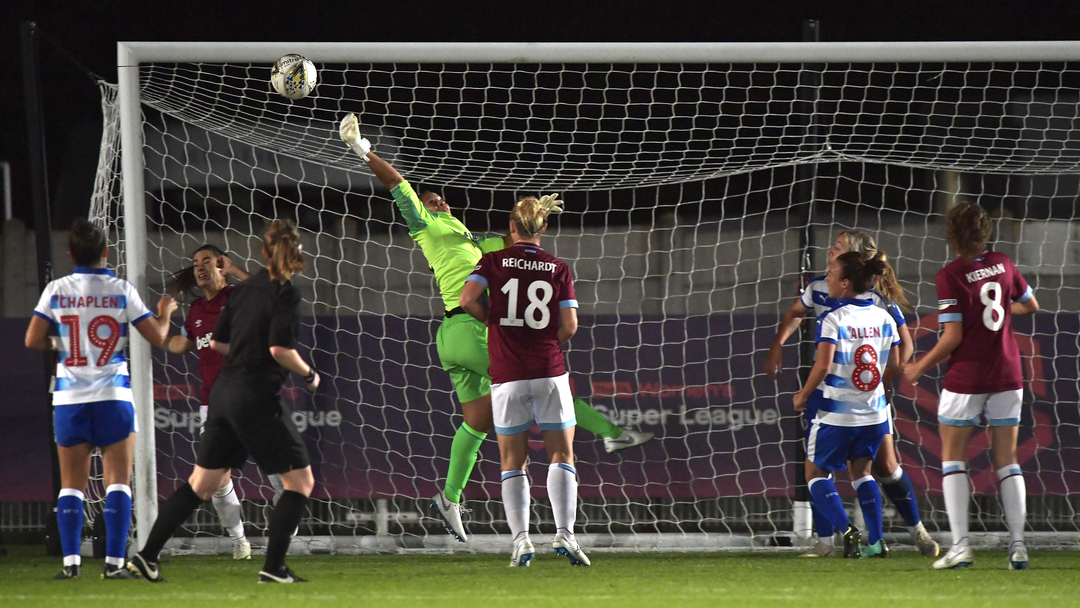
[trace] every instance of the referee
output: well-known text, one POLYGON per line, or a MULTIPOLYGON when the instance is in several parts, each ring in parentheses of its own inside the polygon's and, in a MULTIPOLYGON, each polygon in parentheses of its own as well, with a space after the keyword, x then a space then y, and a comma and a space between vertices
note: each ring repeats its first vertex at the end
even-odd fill
POLYGON ((159 515, 142 550, 133 557, 129 565, 151 583, 162 581, 157 561, 160 550, 175 531, 203 501, 209 500, 233 467, 240 468, 250 455, 265 475, 279 474, 285 489, 270 518, 266 560, 258 579, 260 583, 283 583, 306 582, 285 566, 285 554, 314 484, 309 458, 298 429, 278 394, 290 370, 302 376, 308 388, 314 390, 321 380, 315 369, 303 361, 296 350, 299 327, 299 293, 289 278, 303 269, 298 230, 290 220, 274 220, 264 235, 263 253, 268 266, 233 288, 210 339, 212 348, 226 355, 225 364, 211 391, 208 417, 200 441, 195 469, 187 483, 162 504, 159 515))

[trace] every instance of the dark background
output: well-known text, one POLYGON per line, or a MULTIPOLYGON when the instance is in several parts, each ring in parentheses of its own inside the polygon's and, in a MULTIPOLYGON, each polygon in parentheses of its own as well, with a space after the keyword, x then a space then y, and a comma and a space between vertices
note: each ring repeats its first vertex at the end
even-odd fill
POLYGON ((14 216, 32 226, 27 135, 19 41, 19 23, 31 19, 49 39, 42 40, 41 55, 49 187, 54 227, 63 227, 88 209, 98 151, 101 123, 98 92, 92 81, 64 53, 110 82, 116 82, 116 42, 123 40, 168 41, 317 41, 534 42, 778 42, 799 41, 801 21, 810 18, 821 20, 822 41, 1047 40, 1069 40, 1080 36, 1080 2, 1060 0, 1017 2, 908 2, 824 1, 724 2, 569 1, 533 2, 497 1, 471 2, 295 2, 58 0, 8 0, 3 4, 0 54, 9 58, 1 91, 0 160, 12 163, 14 216))

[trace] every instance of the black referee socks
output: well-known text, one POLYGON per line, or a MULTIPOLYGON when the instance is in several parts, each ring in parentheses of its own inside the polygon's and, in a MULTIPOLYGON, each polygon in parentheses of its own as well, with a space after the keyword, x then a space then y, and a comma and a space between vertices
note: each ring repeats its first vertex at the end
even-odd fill
POLYGON ((263 570, 267 572, 276 573, 284 567, 286 554, 293 534, 300 522, 307 497, 295 491, 285 490, 271 514, 269 525, 266 559, 263 570))
POLYGON ((185 483, 172 494, 165 502, 160 505, 158 516, 143 548, 139 553, 146 559, 156 562, 160 552, 166 542, 170 539, 177 528, 200 506, 203 501, 193 490, 189 483, 185 483))

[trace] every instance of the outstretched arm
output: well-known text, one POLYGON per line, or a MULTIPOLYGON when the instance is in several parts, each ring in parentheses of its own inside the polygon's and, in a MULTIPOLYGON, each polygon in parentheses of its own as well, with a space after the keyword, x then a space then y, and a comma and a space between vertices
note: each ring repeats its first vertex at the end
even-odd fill
POLYGON ((340 138, 353 149, 365 162, 382 184, 390 190, 405 180, 393 166, 372 152, 371 142, 361 136, 357 116, 350 113, 340 123, 339 130, 340 138))
POLYGON ((386 188, 391 189, 405 181, 400 174, 391 164, 377 156, 374 152, 367 152, 365 161, 374 174, 386 188))

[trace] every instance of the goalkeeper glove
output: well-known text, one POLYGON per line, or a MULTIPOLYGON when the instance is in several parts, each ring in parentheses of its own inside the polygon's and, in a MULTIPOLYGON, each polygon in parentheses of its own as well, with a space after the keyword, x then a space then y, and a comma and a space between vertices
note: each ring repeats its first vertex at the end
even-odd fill
POLYGON ((370 160, 367 154, 372 150, 372 145, 368 139, 361 137, 357 118, 355 114, 350 113, 340 122, 339 132, 341 139, 351 147, 363 160, 368 161, 370 160))
POLYGON ((561 214, 564 210, 562 207, 563 201, 558 198, 559 194, 543 195, 539 200, 540 207, 548 214, 561 214))

